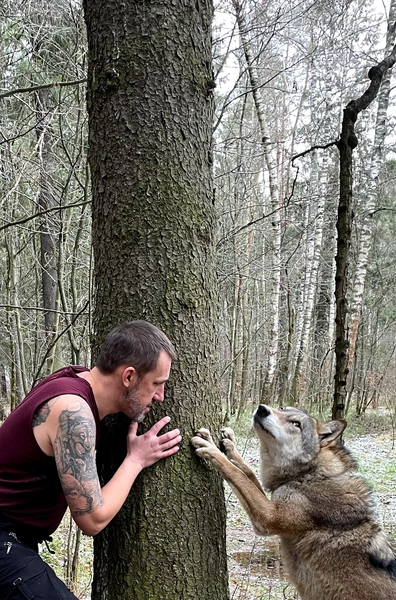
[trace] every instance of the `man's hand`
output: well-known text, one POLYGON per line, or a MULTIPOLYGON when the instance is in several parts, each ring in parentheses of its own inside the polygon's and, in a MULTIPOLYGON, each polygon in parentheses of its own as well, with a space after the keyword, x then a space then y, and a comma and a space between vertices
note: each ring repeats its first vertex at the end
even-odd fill
POLYGON ((136 463, 140 464, 142 469, 150 466, 161 459, 175 454, 179 449, 178 445, 182 438, 178 429, 159 435, 158 434, 162 428, 170 422, 170 418, 167 416, 156 422, 150 430, 143 434, 138 436, 137 431, 138 423, 132 422, 129 429, 127 441, 127 456, 136 463))

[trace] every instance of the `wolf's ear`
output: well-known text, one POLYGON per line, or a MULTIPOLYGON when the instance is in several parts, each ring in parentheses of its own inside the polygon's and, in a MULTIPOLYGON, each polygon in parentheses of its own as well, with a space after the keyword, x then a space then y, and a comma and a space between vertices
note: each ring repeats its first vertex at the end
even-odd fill
POLYGON ((339 437, 347 426, 347 422, 343 420, 336 420, 326 423, 318 424, 318 433, 321 441, 320 443, 321 447, 325 447, 331 442, 339 437))

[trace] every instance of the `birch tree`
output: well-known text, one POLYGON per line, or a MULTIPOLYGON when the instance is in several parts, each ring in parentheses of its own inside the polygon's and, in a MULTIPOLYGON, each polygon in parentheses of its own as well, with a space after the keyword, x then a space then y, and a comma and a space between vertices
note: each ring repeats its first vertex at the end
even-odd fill
POLYGON ((271 249, 270 255, 271 259, 270 275, 271 279, 269 303, 268 303, 270 314, 269 336, 267 348, 268 361, 265 373, 265 379, 263 383, 262 396, 263 401, 271 395, 275 374, 278 351, 279 329, 279 309, 281 261, 281 231, 280 227, 281 217, 281 205, 280 207, 276 164, 270 146, 270 140, 267 133, 266 120, 266 112, 263 100, 261 96, 259 79, 253 57, 253 52, 248 35, 247 26, 241 3, 237 0, 233 0, 233 6, 235 11, 238 28, 241 39, 241 43, 246 62, 250 86, 257 117, 261 140, 261 145, 268 182, 271 211, 271 224, 272 228, 271 249))
MULTIPOLYGON (((384 159, 384 145, 387 132, 387 119, 391 82, 391 70, 389 69, 384 75, 378 94, 376 118, 374 132, 374 139, 370 154, 369 168, 365 169, 363 179, 360 183, 360 199, 357 203, 357 209, 360 215, 358 223, 359 229, 357 256, 353 281, 351 308, 350 340, 348 362, 348 370, 352 372, 355 355, 355 351, 361 314, 369 254, 370 253, 373 225, 373 213, 378 202, 379 176, 384 159)), ((389 56, 395 43, 396 7, 396 0, 391 0, 389 11, 385 51, 384 56, 389 56)))
POLYGON ((348 371, 348 357, 349 343, 347 325, 348 303, 348 295, 347 291, 349 256, 353 215, 352 193, 353 187, 353 171, 352 154, 358 143, 355 131, 355 123, 360 113, 367 108, 376 97, 380 88, 382 81, 388 70, 392 68, 396 60, 396 46, 394 46, 389 54, 379 63, 370 69, 368 75, 371 84, 360 97, 349 102, 344 110, 341 135, 337 144, 340 154, 340 199, 338 209, 337 231, 336 284, 335 294, 336 298, 336 343, 335 350, 336 360, 334 398, 332 413, 333 418, 340 418, 343 414, 345 407, 348 371))

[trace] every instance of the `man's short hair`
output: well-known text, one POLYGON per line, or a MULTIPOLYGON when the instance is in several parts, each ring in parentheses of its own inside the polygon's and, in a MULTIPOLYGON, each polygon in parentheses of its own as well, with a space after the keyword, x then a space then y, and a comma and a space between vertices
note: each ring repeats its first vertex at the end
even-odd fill
POLYGON ((143 376, 156 367, 160 353, 164 351, 173 359, 177 356, 172 344, 164 333, 155 326, 148 322, 141 320, 137 320, 121 324, 112 329, 106 337, 95 365, 102 373, 107 374, 113 373, 117 367, 125 364, 134 367, 139 376, 143 376))

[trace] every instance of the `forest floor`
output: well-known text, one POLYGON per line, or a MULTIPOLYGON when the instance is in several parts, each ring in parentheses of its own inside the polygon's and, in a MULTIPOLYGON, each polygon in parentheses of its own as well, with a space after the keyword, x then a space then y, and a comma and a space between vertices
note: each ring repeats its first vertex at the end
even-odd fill
MULTIPOLYGON (((232 491, 225 484, 225 494, 227 506, 227 550, 231 600, 296 600, 298 597, 293 587, 289 584, 280 559, 279 543, 277 537, 260 537, 255 535, 249 520, 232 491)), ((359 470, 374 489, 379 520, 396 550, 396 444, 394 433, 389 426, 390 419, 384 418, 373 422, 366 415, 357 428, 356 422, 346 429, 344 441, 359 463, 359 470)), ((90 600, 90 593, 92 566, 92 540, 83 535, 79 555, 79 574, 75 592, 80 600, 90 600)), ((64 581, 67 550, 65 543, 70 522, 66 518, 50 546, 57 552, 52 555, 43 547, 41 554, 53 567, 64 581)), ((235 427, 238 448, 252 469, 258 474, 259 468, 259 451, 258 440, 253 433, 246 435, 250 426, 243 423, 235 427)))

